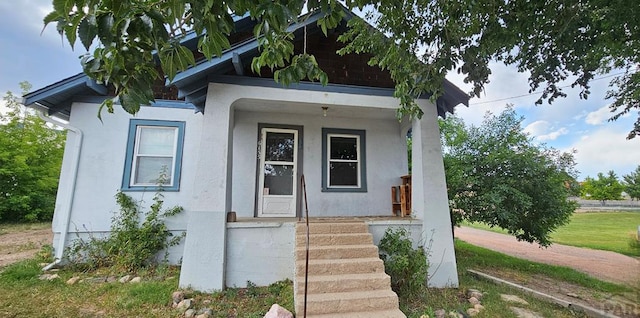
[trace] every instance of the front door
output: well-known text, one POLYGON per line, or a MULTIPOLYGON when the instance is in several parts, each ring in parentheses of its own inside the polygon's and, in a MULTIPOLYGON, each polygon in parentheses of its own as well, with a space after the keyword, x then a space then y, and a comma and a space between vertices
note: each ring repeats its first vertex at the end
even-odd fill
POLYGON ((296 217, 296 198, 298 143, 298 130, 275 128, 261 128, 260 159, 258 172, 259 176, 258 199, 257 215, 260 217, 296 217))

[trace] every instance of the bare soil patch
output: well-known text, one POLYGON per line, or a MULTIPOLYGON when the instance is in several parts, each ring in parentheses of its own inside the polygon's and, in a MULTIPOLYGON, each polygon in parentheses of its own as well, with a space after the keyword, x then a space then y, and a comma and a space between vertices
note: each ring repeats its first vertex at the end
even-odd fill
POLYGON ((640 290, 616 295, 596 291, 592 289, 563 281, 556 280, 543 275, 535 275, 531 277, 524 277, 514 272, 503 270, 484 269, 481 271, 493 276, 536 290, 574 304, 578 304, 591 307, 622 318, 640 318, 640 290))
POLYGON ((0 225, 0 268, 19 261, 31 258, 46 245, 51 245, 53 234, 50 226, 38 225, 21 227, 11 226, 8 227, 0 225))

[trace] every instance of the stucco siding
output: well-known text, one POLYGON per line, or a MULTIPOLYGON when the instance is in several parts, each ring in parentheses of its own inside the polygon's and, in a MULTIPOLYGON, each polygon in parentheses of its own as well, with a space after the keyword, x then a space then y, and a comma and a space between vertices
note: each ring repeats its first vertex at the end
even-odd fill
POLYGON ((357 216, 390 215, 391 211, 390 186, 399 184, 401 175, 407 174, 406 138, 401 134, 401 125, 395 118, 385 119, 366 119, 342 117, 326 117, 301 114, 287 114, 270 112, 236 111, 235 116, 233 155, 233 201, 232 210, 236 211, 239 217, 254 217, 256 201, 255 195, 257 179, 256 175, 258 150, 258 124, 278 124, 303 126, 302 152, 303 170, 307 185, 307 194, 311 216, 357 216), (367 192, 363 193, 351 192, 341 193, 321 191, 322 151, 322 128, 360 129, 366 131, 366 166, 367 192))

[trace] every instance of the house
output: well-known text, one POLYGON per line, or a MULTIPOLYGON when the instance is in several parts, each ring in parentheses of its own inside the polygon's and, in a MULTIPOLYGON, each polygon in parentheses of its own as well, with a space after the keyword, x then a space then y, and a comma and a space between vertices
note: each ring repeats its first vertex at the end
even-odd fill
MULTIPOLYGON (((119 109, 98 119, 99 104, 109 96, 109 89, 81 73, 25 95, 25 104, 52 116, 68 120, 68 135, 53 222, 55 256, 59 260, 65 247, 75 238, 109 231, 112 212, 118 209, 113 196, 119 189, 149 205, 156 186, 157 176, 163 168, 169 177, 164 187, 166 206, 181 205, 185 212, 168 220, 169 229, 178 233, 187 231, 183 244, 170 249, 170 261, 182 264, 180 284, 205 291, 222 289, 226 286, 245 286, 247 280, 262 286, 294 275, 294 226, 303 213, 303 190, 298 179, 304 174, 310 217, 364 217, 377 243, 388 226, 409 228, 416 245, 429 246, 430 280, 432 286, 457 286, 458 282, 437 117, 452 111, 457 104, 468 104, 468 97, 451 83, 445 82, 445 94, 433 105, 426 96, 417 101, 425 113, 421 119, 399 121, 395 115, 399 102, 393 96, 393 83, 387 73, 367 65, 365 57, 356 55, 339 56, 334 52, 342 46, 336 40, 345 23, 325 36, 316 25, 318 15, 310 13, 308 18, 290 28, 294 31, 296 51, 302 51, 303 41, 307 41, 307 51, 315 56, 329 78, 329 85, 307 82, 284 87, 274 81, 268 71, 259 76, 250 71, 250 61, 257 53, 257 42, 252 36, 253 21, 247 17, 237 17, 233 45, 221 57, 198 62, 196 66, 178 74, 172 83, 162 83, 155 89, 156 101, 132 116, 119 109), (406 218, 375 218, 391 215, 390 189, 408 172, 407 135, 412 129, 412 215, 406 218), (227 214, 234 210, 239 222, 227 222, 227 214)), ((198 38, 189 35, 183 42, 194 49, 198 38)))

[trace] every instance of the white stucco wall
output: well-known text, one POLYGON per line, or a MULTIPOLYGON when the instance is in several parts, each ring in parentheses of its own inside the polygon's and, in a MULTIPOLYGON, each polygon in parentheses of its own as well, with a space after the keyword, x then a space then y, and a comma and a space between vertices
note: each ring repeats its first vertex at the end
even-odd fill
MULTIPOLYGON (((193 189, 193 181, 197 174, 195 167, 188 163, 195 162, 202 124, 202 115, 188 109, 153 107, 143 107, 135 117, 116 107, 114 114, 102 112, 102 123, 97 117, 99 105, 87 103, 73 103, 69 124, 80 129, 84 135, 70 220, 69 232, 90 232, 109 231, 113 212, 118 210, 114 196, 121 187, 124 169, 126 150, 130 119, 168 120, 185 122, 183 161, 179 192, 164 192, 165 207, 180 205, 188 211, 193 189)), ((58 192, 53 223, 54 247, 58 246, 59 233, 64 230, 64 221, 62 217, 68 208, 62 198, 68 195, 66 189, 58 192)), ((67 147, 64 156, 60 181, 60 189, 65 189, 72 183, 71 176, 73 165, 74 149, 67 147)), ((186 230, 187 212, 167 220, 168 227, 177 233, 186 230)), ((145 210, 152 202, 153 192, 125 192, 136 200, 142 200, 145 210)), ((67 145, 73 145, 77 137, 74 133, 68 133, 67 145)), ((66 242, 76 239, 76 234, 68 234, 66 242)))
POLYGON ((400 184, 400 176, 407 174, 406 139, 402 136, 400 124, 397 119, 363 119, 343 117, 328 117, 300 114, 288 114, 269 112, 235 111, 235 118, 233 156, 232 210, 237 212, 239 217, 253 217, 255 213, 255 202, 258 136, 258 124, 282 124, 303 126, 302 164, 307 186, 307 195, 311 216, 358 216, 391 215, 390 186, 400 184), (322 156, 322 128, 360 129, 366 131, 366 162, 367 192, 321 192, 322 156))

